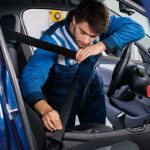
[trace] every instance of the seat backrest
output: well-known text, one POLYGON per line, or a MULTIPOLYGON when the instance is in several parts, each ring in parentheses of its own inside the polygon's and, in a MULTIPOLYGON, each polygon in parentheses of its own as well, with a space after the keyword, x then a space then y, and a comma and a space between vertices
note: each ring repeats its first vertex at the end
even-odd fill
POLYGON ((3 26, 7 27, 8 28, 17 32, 20 32, 21 30, 20 21, 17 15, 13 14, 7 14, 2 16, 1 15, 0 21, 0 25, 3 26))
MULTIPOLYGON (((19 78, 19 75, 22 69, 26 62, 26 61, 25 57, 21 48, 21 45, 18 43, 14 41, 5 39, 7 44, 8 49, 12 62, 17 77, 19 78)), ((18 16, 13 14, 8 14, 1 16, 0 21, 0 25, 10 29, 12 30, 20 33, 21 31, 21 26, 20 21, 18 16)))

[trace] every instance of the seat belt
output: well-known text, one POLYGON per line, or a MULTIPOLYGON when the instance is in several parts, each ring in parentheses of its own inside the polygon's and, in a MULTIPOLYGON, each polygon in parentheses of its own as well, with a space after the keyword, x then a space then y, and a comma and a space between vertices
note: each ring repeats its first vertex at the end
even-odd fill
MULTIPOLYGON (((37 39, 14 31, 6 28, 4 27, 2 27, 2 30, 4 35, 7 40, 14 40, 14 41, 22 43, 36 47, 49 51, 66 56, 70 58, 75 59, 75 56, 76 52, 70 51, 70 50, 53 44, 43 41, 37 39)), ((76 85, 78 80, 80 68, 80 66, 79 66, 71 84, 71 86, 66 97, 64 104, 61 111, 60 116, 63 127, 63 129, 62 130, 58 130, 54 131, 52 139, 51 145, 49 145, 49 150, 57 150, 59 149, 62 142, 62 140, 65 130, 66 126, 69 116, 74 98, 75 90, 76 85)))
MULTIPOLYGON (((88 80, 85 90, 84 89, 83 94, 80 105, 80 109, 83 109, 85 105, 87 102, 87 95, 88 97, 87 93, 90 89, 91 84, 95 74, 93 72, 90 77, 89 76, 90 80, 88 80)), ((96 68, 92 71, 97 70, 95 69, 99 66, 101 57, 100 58, 101 54, 100 54, 98 59, 94 65, 94 68, 96 68)))
POLYGON ((66 48, 61 47, 57 45, 52 44, 48 42, 43 41, 29 36, 16 32, 10 29, 6 28, 2 26, 2 29, 5 39, 9 40, 13 40, 17 42, 18 42, 32 46, 43 49, 47 51, 50 51, 58 54, 63 55, 72 59, 75 59, 76 52, 70 50, 66 48))
POLYGON ((71 86, 68 92, 63 106, 60 114, 60 117, 62 124, 63 127, 62 130, 57 130, 53 132, 52 140, 53 141, 49 143, 48 150, 59 150, 60 146, 62 146, 62 141, 66 127, 67 123, 71 110, 74 98, 75 92, 75 88, 77 84, 78 78, 79 77, 80 65, 72 81, 71 86))

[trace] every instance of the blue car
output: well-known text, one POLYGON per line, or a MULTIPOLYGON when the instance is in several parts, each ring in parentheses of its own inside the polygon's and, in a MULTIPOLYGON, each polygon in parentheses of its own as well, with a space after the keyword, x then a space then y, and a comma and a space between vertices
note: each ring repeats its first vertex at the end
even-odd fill
POLYGON ((19 81, 20 73, 30 57, 35 51, 39 44, 34 44, 30 40, 35 40, 35 43, 40 41, 38 39, 48 26, 64 18, 67 14, 69 10, 75 7, 79 4, 80 0, 12 0, 1 0, 0 3, 0 150, 33 150, 80 149, 97 149, 102 150, 106 149, 113 150, 123 150, 127 149, 134 150, 149 150, 150 144, 149 140, 150 138, 150 30, 148 21, 141 1, 137 0, 132 0, 128 1, 124 0, 102 0, 109 7, 110 15, 123 16, 128 16, 142 25, 146 33, 144 38, 134 43, 132 43, 126 46, 123 53, 118 54, 117 56, 103 52, 96 69, 98 73, 102 78, 104 84, 104 88, 107 111, 107 119, 106 126, 97 126, 95 125, 80 127, 77 117, 76 122, 76 129, 64 132, 61 141, 53 138, 54 134, 46 130, 43 125, 38 114, 24 102, 19 85, 19 81), (28 40, 24 40, 26 37, 28 40))

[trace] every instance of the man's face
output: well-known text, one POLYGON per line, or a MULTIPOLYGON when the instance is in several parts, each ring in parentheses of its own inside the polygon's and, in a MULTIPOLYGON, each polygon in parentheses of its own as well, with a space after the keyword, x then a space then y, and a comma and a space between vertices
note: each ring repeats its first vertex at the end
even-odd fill
POLYGON ((84 48, 91 44, 92 44, 92 42, 96 39, 99 34, 95 34, 95 33, 91 31, 90 27, 87 22, 85 22, 75 23, 75 20, 74 22, 74 27, 73 34, 77 43, 78 47, 80 48, 84 48))

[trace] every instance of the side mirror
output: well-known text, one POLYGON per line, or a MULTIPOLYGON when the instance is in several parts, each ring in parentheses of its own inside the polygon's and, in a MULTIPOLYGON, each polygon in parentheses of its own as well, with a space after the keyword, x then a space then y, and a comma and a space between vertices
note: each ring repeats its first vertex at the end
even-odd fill
POLYGON ((127 13, 125 14, 131 15, 135 13, 135 11, 125 4, 123 2, 119 1, 119 6, 120 12, 127 13))

